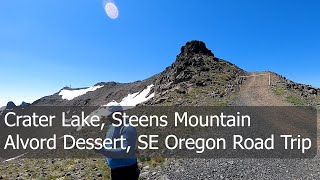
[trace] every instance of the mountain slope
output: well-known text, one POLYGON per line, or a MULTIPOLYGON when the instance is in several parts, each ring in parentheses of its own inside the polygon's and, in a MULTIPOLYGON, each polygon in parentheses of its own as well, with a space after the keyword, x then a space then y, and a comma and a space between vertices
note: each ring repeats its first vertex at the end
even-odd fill
POLYGON ((41 106, 99 106, 104 105, 114 100, 119 102, 129 94, 132 94, 141 92, 149 86, 153 84, 157 76, 156 75, 152 77, 145 80, 131 83, 124 83, 108 82, 106 83, 102 82, 97 84, 92 87, 86 88, 81 88, 75 89, 67 87, 52 95, 44 97, 32 103, 32 105, 41 106), (75 94, 79 96, 75 96, 75 94))

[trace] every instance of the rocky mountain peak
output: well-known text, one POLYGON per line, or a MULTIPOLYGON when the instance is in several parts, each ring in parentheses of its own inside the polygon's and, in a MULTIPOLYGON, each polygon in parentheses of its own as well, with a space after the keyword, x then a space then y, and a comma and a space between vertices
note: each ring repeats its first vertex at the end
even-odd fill
POLYGON ((31 105, 31 104, 23 101, 20 105, 20 107, 26 107, 30 105, 31 105))
MULTIPOLYGON (((235 81, 238 76, 244 73, 244 71, 231 63, 215 57, 211 50, 207 48, 204 42, 196 40, 187 42, 182 48, 174 63, 161 73, 159 75, 154 87, 155 96, 151 104, 157 104, 163 102, 171 102, 176 100, 174 99, 185 99, 185 97, 190 97, 196 94, 197 89, 204 89, 208 90, 208 94, 212 93, 211 91, 223 92, 234 91, 232 88, 237 82, 235 81)), ((184 100, 183 102, 179 104, 184 104, 184 100)))
POLYGON ((188 56, 196 54, 200 54, 209 56, 213 56, 214 58, 214 54, 210 51, 212 50, 207 49, 207 48, 204 42, 196 40, 195 40, 187 42, 182 48, 181 46, 181 51, 180 55, 188 55, 188 56))
POLYGON ((11 101, 9 101, 6 106, 8 108, 12 108, 16 107, 15 103, 11 101))

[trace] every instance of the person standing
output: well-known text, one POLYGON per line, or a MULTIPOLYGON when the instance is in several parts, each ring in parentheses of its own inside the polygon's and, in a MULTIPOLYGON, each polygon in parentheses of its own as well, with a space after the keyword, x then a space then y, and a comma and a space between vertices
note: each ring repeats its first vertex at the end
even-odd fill
MULTIPOLYGON (((122 137, 125 138, 123 145, 124 149, 120 147, 120 142, 116 142, 116 144, 106 144, 106 147, 116 147, 109 150, 103 148, 99 150, 99 153, 105 156, 106 163, 110 167, 111 171, 111 176, 112 180, 138 180, 140 172, 136 155, 136 148, 137 132, 135 127, 131 126, 124 126, 123 123, 119 126, 110 125, 110 126, 106 134, 106 138, 114 139, 118 139, 122 137), (129 153, 127 151, 127 147, 131 147, 129 153)), ((115 112, 123 112, 123 109, 119 103, 113 103, 107 107, 107 119, 111 120, 112 124, 115 121, 112 117, 115 112)), ((123 119, 121 115, 117 116, 118 119, 123 119)))

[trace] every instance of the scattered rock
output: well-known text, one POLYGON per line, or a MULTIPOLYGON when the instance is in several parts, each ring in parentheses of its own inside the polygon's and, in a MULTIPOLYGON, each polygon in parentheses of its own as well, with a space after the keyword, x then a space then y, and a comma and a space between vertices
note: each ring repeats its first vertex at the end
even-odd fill
POLYGON ((182 94, 186 94, 187 93, 187 89, 185 85, 180 85, 176 87, 175 90, 176 92, 182 94))
POLYGON ((313 95, 313 94, 317 95, 317 90, 312 88, 308 90, 308 93, 313 95))
POLYGON ((157 180, 169 180, 168 176, 167 175, 163 175, 159 177, 158 176, 157 180))
POLYGON ((308 97, 308 93, 304 92, 303 92, 299 95, 305 98, 307 98, 308 97))
POLYGON ((140 178, 145 179, 148 177, 149 173, 150 172, 143 172, 141 173, 140 174, 140 178))
POLYGON ((167 100, 169 98, 165 97, 163 98, 161 98, 156 101, 155 104, 159 104, 167 100))
POLYGON ((220 92, 219 91, 215 91, 211 93, 210 96, 214 98, 220 97, 220 92))
POLYGON ((145 171, 147 171, 151 168, 149 166, 145 166, 145 168, 144 166, 142 170, 145 171))
POLYGON ((207 84, 203 81, 199 81, 195 83, 197 84, 195 85, 200 86, 206 86, 207 84))

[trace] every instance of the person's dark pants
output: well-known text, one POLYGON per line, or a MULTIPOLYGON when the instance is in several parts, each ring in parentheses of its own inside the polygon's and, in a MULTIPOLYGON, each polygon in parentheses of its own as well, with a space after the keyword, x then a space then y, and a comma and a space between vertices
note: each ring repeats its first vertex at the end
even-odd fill
POLYGON ((140 171, 137 162, 136 164, 124 167, 114 168, 116 169, 111 169, 111 176, 112 180, 138 180, 139 178, 140 171))

